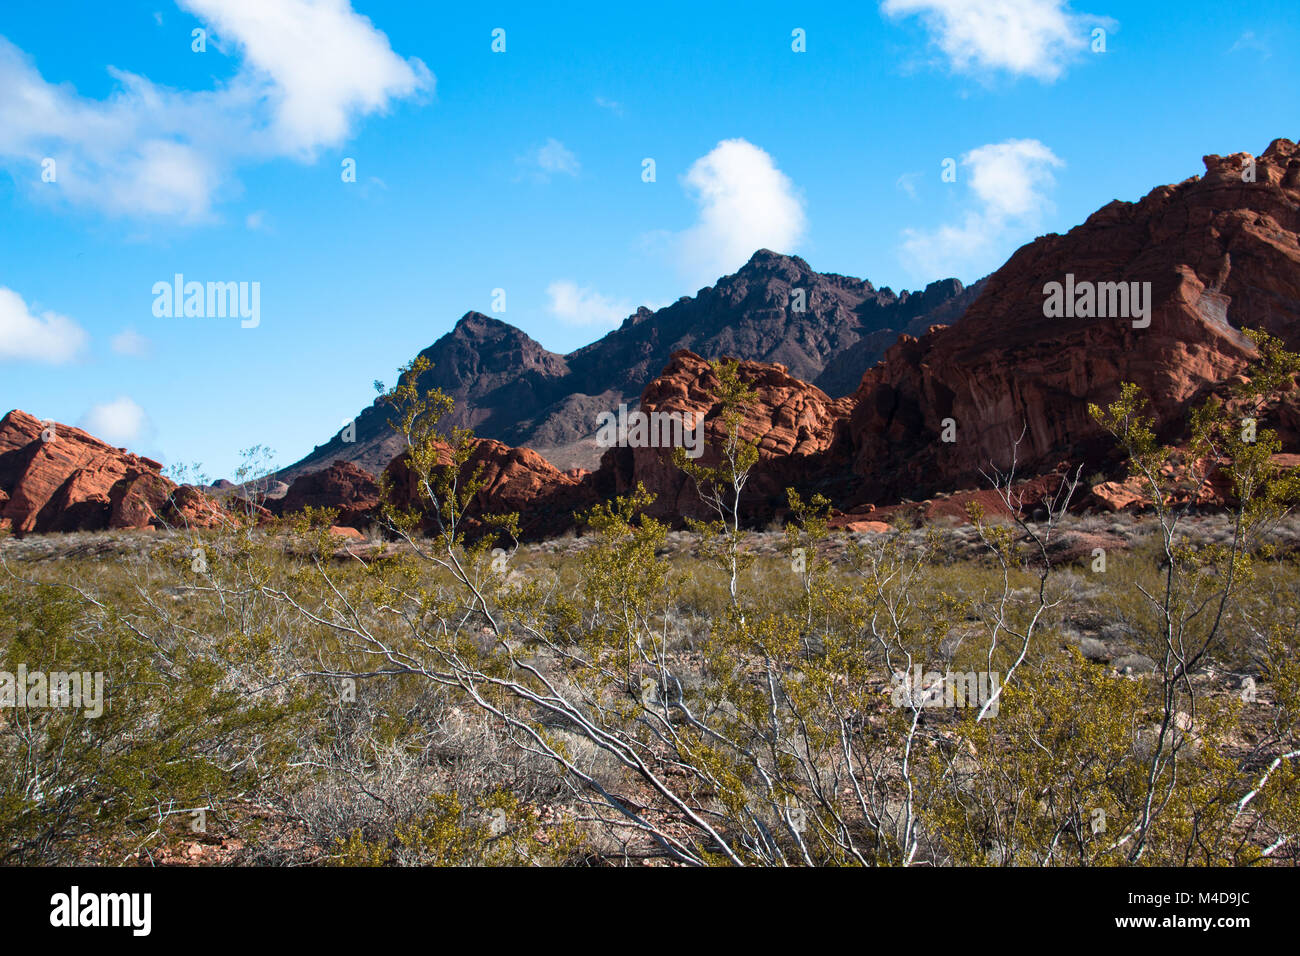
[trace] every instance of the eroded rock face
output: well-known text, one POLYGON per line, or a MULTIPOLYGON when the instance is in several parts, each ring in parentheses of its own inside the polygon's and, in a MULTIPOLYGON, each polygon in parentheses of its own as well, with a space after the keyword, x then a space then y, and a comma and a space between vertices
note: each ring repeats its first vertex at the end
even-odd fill
MULTIPOLYGON (((1162 491, 1167 505, 1171 507, 1193 506, 1204 509, 1235 508, 1239 503, 1231 474, 1218 468, 1207 468, 1207 462, 1200 460, 1192 470, 1184 463, 1162 467, 1160 475, 1162 491)), ((1131 474, 1120 480, 1100 482, 1091 488, 1087 502, 1106 512, 1137 512, 1154 508, 1151 485, 1141 474, 1131 474)), ((1281 453, 1271 456, 1271 462, 1277 469, 1285 471, 1300 468, 1300 454, 1281 453)))
POLYGON ((841 527, 846 531, 853 534, 887 534, 894 530, 888 523, 871 520, 856 520, 844 522, 841 527))
MULTIPOLYGON (((847 466, 847 448, 840 448, 852 402, 849 398, 832 399, 815 386, 791 376, 783 365, 741 361, 738 372, 757 392, 755 403, 747 409, 739 430, 743 440, 757 440, 759 457, 742 497, 749 520, 765 520, 785 511, 787 486, 807 488, 832 478, 837 466, 847 466)), ((605 451, 600 469, 592 477, 593 488, 603 497, 630 492, 639 482, 657 497, 649 513, 662 518, 685 516, 705 518, 715 517, 700 500, 692 480, 673 463, 671 447, 616 447, 605 451)), ((695 461, 705 466, 718 466, 726 432, 716 392, 719 382, 710 364, 690 351, 675 352, 667 368, 647 386, 641 397, 640 411, 650 415, 664 413, 679 416, 684 423, 693 423, 703 415, 703 452, 695 461)))
POLYGON ((181 522, 206 526, 219 519, 220 509, 197 489, 187 486, 180 488, 161 474, 161 463, 113 447, 79 429, 55 423, 48 424, 20 410, 13 410, 0 421, 0 526, 16 532, 81 531, 144 527, 181 522))
POLYGON ((275 513, 286 514, 301 510, 305 507, 339 509, 337 525, 359 529, 369 524, 380 501, 380 486, 372 474, 349 462, 337 460, 326 469, 296 477, 281 499, 268 501, 275 513))
POLYGON ((1150 503, 1144 488, 1145 483, 1142 479, 1130 478, 1123 481, 1113 481, 1101 482, 1091 488, 1092 500, 1103 510, 1113 512, 1135 509, 1150 503))
MULTIPOLYGON (((906 501, 879 505, 857 505, 847 514, 831 518, 831 527, 844 526, 866 513, 876 522, 889 522, 903 518, 903 524, 964 523, 970 521, 971 509, 988 520, 1003 521, 1013 516, 1003 497, 1003 493, 986 484, 985 487, 959 490, 919 501, 906 501)), ((1048 504, 1065 499, 1072 476, 1066 468, 1059 466, 1055 471, 1015 482, 1011 490, 1011 499, 1026 517, 1042 516, 1048 504)), ((1084 499, 1088 489, 1080 482, 1070 502, 1076 509, 1084 499)))
POLYGON ((228 521, 228 516, 220 503, 209 496, 202 488, 187 484, 173 489, 164 507, 162 514, 165 523, 173 527, 213 527, 228 521))
MULTIPOLYGON (((1123 381, 1136 382, 1150 398, 1157 421, 1168 428, 1180 428, 1189 405, 1241 370, 1256 350, 1237 328, 1258 327, 1300 347, 1300 149, 1280 139, 1256 160, 1256 183, 1241 182, 1246 155, 1205 157, 1206 176, 1154 190, 1138 203, 1112 202, 1066 235, 1049 235, 1021 248, 987 283, 958 326, 932 331, 921 339, 905 338, 862 378, 851 419, 854 467, 865 500, 901 494, 917 497, 948 487, 972 485, 990 462, 1006 467, 1016 446, 1019 466, 1032 472, 1058 459, 1097 460, 1114 446, 1088 416, 1087 404, 1113 401, 1123 381), (1044 314, 1045 284, 1064 281, 1068 273, 1080 282, 1151 282, 1152 307, 1149 327, 1136 329, 1127 317, 1048 318, 1044 314), (955 426, 955 442, 941 441, 947 419, 955 426)), ((1300 435, 1295 403, 1284 407, 1277 422, 1286 440, 1300 435)))
MULTIPOLYGON (((518 512, 523 535, 530 539, 560 534, 574 526, 573 512, 590 506, 596 502, 589 476, 578 478, 560 471, 535 452, 525 448, 513 448, 492 439, 478 439, 459 477, 462 482, 468 481, 481 466, 479 477, 485 484, 474 498, 467 513, 471 535, 482 530, 481 517, 518 512)), ((414 507, 428 513, 427 498, 421 494, 415 474, 410 468, 406 453, 391 461, 386 473, 391 483, 391 502, 399 507, 414 507)), ((427 530, 436 527, 431 515, 426 522, 427 530)), ((450 456, 444 453, 443 464, 450 461, 450 456)))

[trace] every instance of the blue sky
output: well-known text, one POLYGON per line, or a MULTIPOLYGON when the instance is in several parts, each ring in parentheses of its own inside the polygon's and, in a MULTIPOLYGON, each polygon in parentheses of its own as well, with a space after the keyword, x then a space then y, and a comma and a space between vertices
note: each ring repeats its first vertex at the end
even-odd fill
POLYGON ((232 474, 243 447, 270 445, 280 466, 300 458, 373 398, 372 385, 447 331, 470 308, 492 314, 493 290, 505 289, 504 318, 559 352, 595 339, 640 304, 664 305, 735 269, 760 245, 803 255, 816 269, 854 275, 900 290, 953 274, 968 282, 996 268, 1024 241, 1077 224, 1099 206, 1201 173, 1204 153, 1261 152, 1274 137, 1300 135, 1295 97, 1300 28, 1293 0, 1241 4, 1032 0, 891 0, 852 4, 452 5, 360 0, 121 0, 112 4, 7 0, 0 10, 0 406, 83 427, 170 464, 199 462, 211 478, 232 474), (155 316, 153 287, 179 273, 191 281, 259 282, 260 322, 252 329, 231 318, 155 316), (495 28, 505 29, 505 53, 491 50, 495 28), (343 182, 344 160, 356 160, 356 182, 343 182), (942 181, 943 160, 954 159, 956 182, 942 181), (1095 29, 1105 30, 1105 53, 1091 50, 1095 29), (805 30, 806 51, 792 50, 794 29, 805 30), (655 182, 643 182, 644 159, 655 160, 655 182), (205 51, 195 52, 193 30, 205 29, 205 51))

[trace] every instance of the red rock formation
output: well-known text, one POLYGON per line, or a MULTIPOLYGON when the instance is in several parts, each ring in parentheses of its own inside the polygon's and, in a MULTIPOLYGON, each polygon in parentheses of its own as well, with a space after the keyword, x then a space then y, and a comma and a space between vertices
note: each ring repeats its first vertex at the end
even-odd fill
MULTIPOLYGON (((847 515, 832 517, 831 527, 845 526, 856 519, 861 508, 868 508, 875 522, 888 522, 901 515, 921 523, 963 523, 969 521, 969 507, 973 504, 989 520, 1002 520, 1012 516, 998 491, 987 486, 979 489, 960 490, 917 502, 857 506, 847 515)), ((1053 499, 1061 489, 1061 482, 1071 477, 1059 469, 1053 473, 1015 482, 1011 499, 1017 503, 1023 515, 1031 518, 1043 509, 1045 501, 1053 499)), ((1087 487, 1081 485, 1072 499, 1072 505, 1077 507, 1086 497, 1087 487)))
MULTIPOLYGON (((526 537, 535 538, 558 534, 574 526, 573 513, 594 504, 596 499, 590 484, 560 471, 535 452, 525 448, 513 448, 495 440, 477 439, 469 461, 461 470, 460 479, 464 483, 478 470, 484 485, 474 498, 467 513, 470 522, 468 530, 474 533, 482 529, 478 519, 487 514, 519 513, 522 531, 526 537)), ((427 499, 420 492, 407 455, 403 454, 391 462, 385 473, 391 483, 391 501, 399 507, 427 508, 427 499)), ((445 453, 442 460, 445 465, 451 459, 445 453)), ((432 517, 426 526, 432 527, 432 517)))
POLYGON ((380 501, 380 489, 375 477, 363 469, 349 462, 336 460, 329 468, 296 477, 282 499, 268 501, 268 505, 278 514, 287 514, 307 507, 339 509, 338 525, 359 529, 369 524, 380 501))
POLYGON ((887 522, 868 520, 855 520, 846 522, 841 526, 845 531, 855 534, 871 533, 875 534, 888 533, 894 530, 887 522))
POLYGON ((1150 502, 1144 490, 1145 482, 1140 479, 1129 478, 1123 481, 1112 481, 1102 482, 1092 487, 1090 494, 1093 502, 1103 510, 1114 512, 1135 509, 1150 502))
MULTIPOLYGON (((1169 505, 1177 507, 1189 504, 1204 508, 1214 509, 1236 506, 1239 502, 1234 492, 1232 477, 1216 467, 1202 480, 1205 470, 1203 461, 1195 474, 1190 474, 1185 466, 1165 466, 1162 470, 1164 493, 1169 505)), ((1088 503, 1106 511, 1143 511, 1153 507, 1150 483, 1141 475, 1130 475, 1121 480, 1101 482, 1091 488, 1088 503)), ((1300 454, 1276 454, 1271 457, 1272 464, 1283 470, 1300 468, 1300 454)))
MULTIPOLYGON (((846 471, 847 454, 837 455, 853 401, 847 397, 833 400, 818 388, 789 375, 784 365, 747 362, 739 363, 740 376, 757 392, 756 401, 747 409, 740 427, 741 438, 758 442, 759 457, 742 497, 750 520, 763 520, 785 511, 787 486, 807 487, 839 470, 846 471)), ((620 447, 605 451, 600 469, 592 478, 593 487, 603 496, 628 493, 639 482, 657 497, 650 513, 660 517, 712 517, 697 495, 693 482, 672 462, 672 448, 620 447)), ((669 365, 643 391, 639 410, 645 414, 672 413, 691 424, 703 414, 704 451, 697 461, 706 466, 717 466, 726 432, 716 394, 719 383, 709 363, 688 350, 674 353, 669 365)))
POLYGON ((14 409, 0 421, 0 526, 19 533, 144 527, 181 521, 206 525, 217 519, 220 510, 196 489, 181 489, 161 475, 161 463, 110 446, 79 429, 55 423, 50 426, 24 412, 14 409))
MULTIPOLYGON (((905 338, 861 380, 851 424, 855 471, 865 501, 973 485, 991 461, 1005 467, 1023 431, 1018 462, 1032 473, 1063 457, 1094 460, 1114 447, 1087 415, 1087 403, 1113 401, 1123 380, 1138 383, 1150 398, 1159 423, 1180 428, 1188 406, 1217 384, 1240 371, 1255 349, 1236 327, 1260 327, 1300 347, 1300 148, 1279 139, 1256 162, 1257 182, 1241 182, 1244 155, 1205 157, 1206 176, 1156 189, 1138 203, 1112 202, 1067 234, 1046 236, 1020 249, 987 283, 958 326, 933 330, 920 340, 905 338), (1136 328, 1124 318, 1045 318, 1044 285, 1063 281, 1068 273, 1080 280, 1151 282, 1154 305, 1149 328, 1136 328), (956 423, 956 441, 941 441, 945 418, 956 423)), ((1283 409, 1278 425, 1289 440, 1300 434, 1300 416, 1294 403, 1283 409)))
MULTIPOLYGON (((202 488, 186 484, 173 489, 161 513, 162 522, 171 527, 212 527, 229 521, 229 516, 219 502, 208 496, 202 488)), ((258 515, 259 519, 270 515, 258 515)))

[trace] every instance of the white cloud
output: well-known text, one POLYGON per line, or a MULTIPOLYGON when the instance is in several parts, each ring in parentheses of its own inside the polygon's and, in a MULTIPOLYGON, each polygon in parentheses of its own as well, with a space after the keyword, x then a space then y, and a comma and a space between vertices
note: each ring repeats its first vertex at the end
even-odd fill
POLYGON ((143 437, 149 428, 149 421, 143 409, 129 397, 122 396, 112 401, 94 406, 79 421, 78 426, 101 440, 116 446, 127 446, 143 437))
POLYGON ((245 222, 246 227, 251 231, 259 231, 265 228, 265 223, 266 215, 264 210, 257 210, 247 215, 245 222))
POLYGON ((123 356, 136 357, 145 357, 151 352, 151 344, 149 340, 131 328, 127 328, 113 337, 110 342, 113 352, 123 356))
POLYGON ((275 134, 286 152, 310 152, 320 146, 335 144, 347 137, 353 116, 384 111, 392 99, 411 95, 431 82, 431 75, 421 61, 400 59, 393 51, 386 36, 365 17, 352 10, 349 0, 179 0, 179 4, 216 29, 218 35, 232 38, 244 52, 246 71, 268 81, 262 88, 273 105, 275 134))
POLYGON ((549 299, 548 311, 565 324, 583 326, 615 326, 635 310, 628 302, 614 301, 587 287, 579 287, 575 282, 568 280, 556 280, 546 288, 549 299))
POLYGON ((1240 52, 1258 53, 1262 59, 1268 59, 1271 55, 1271 49, 1268 44, 1259 38, 1253 30, 1245 30, 1226 52, 1230 54, 1240 52))
POLYGON ((180 5, 200 18, 216 35, 203 56, 219 56, 218 45, 241 58, 234 77, 210 90, 173 90, 155 85, 149 78, 108 67, 118 87, 104 100, 82 97, 70 85, 47 83, 24 52, 0 36, 0 161, 21 181, 36 182, 43 158, 56 160, 56 177, 42 195, 65 198, 116 214, 170 217, 191 221, 207 217, 219 191, 240 165, 286 156, 309 162, 319 149, 342 144, 358 118, 386 110, 392 102, 430 88, 434 78, 419 60, 400 58, 370 21, 354 12, 347 0, 179 0, 180 5))
POLYGON ((0 361, 17 360, 60 364, 73 360, 86 344, 87 334, 76 322, 64 316, 47 311, 37 315, 30 311, 24 299, 11 289, 0 287, 0 361))
POLYGON ((596 105, 613 113, 618 116, 622 116, 624 112, 623 104, 617 101, 606 98, 602 96, 596 96, 595 101, 596 105))
POLYGON ((531 177, 541 182, 547 182, 553 174, 561 174, 576 177, 580 169, 580 164, 576 155, 561 142, 549 137, 545 144, 524 156, 520 157, 516 160, 518 165, 527 169, 531 177))
POLYGON ((933 41, 946 56, 953 71, 968 73, 1003 71, 1051 82, 1063 73, 1068 63, 1090 46, 1092 28, 1099 25, 1113 30, 1115 23, 1108 19, 1073 12, 1068 0, 882 0, 881 11, 891 17, 919 16, 933 41))
POLYGON ((1048 203, 1044 192, 1055 184, 1050 169, 1063 166, 1063 162, 1045 144, 1033 139, 1014 139, 982 146, 962 156, 962 165, 970 168, 969 182, 972 189, 991 216, 997 219, 1022 219, 1034 216, 1043 211, 1048 203))
POLYGON ((757 249, 768 248, 781 253, 791 253, 806 231, 806 218, 802 200, 790 179, 778 167, 768 153, 742 138, 721 141, 712 151, 694 162, 683 180, 699 207, 698 222, 677 237, 677 250, 683 271, 695 281, 709 283, 743 265, 757 249))
POLYGON ((932 231, 906 230, 902 247, 906 263, 917 277, 928 281, 943 276, 962 275, 971 280, 998 267, 1015 247, 1030 238, 1053 207, 1048 194, 1056 183, 1052 171, 1065 163, 1040 141, 1032 139, 1015 139, 979 147, 962 156, 961 165, 967 170, 956 185, 967 184, 972 199, 960 221, 944 225, 932 231))

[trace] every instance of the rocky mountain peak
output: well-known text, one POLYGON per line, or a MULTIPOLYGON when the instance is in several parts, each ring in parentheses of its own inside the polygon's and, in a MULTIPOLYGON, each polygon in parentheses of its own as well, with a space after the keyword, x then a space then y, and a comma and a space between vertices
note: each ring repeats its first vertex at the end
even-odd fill
MULTIPOLYGON (((565 356, 550 352, 516 326, 477 312, 467 312, 450 332, 421 353, 433 364, 420 385, 443 388, 457 405, 447 424, 473 428, 479 436, 535 449, 561 468, 594 468, 600 455, 594 440, 596 415, 626 402, 635 404, 646 384, 662 370, 675 350, 689 349, 706 356, 726 355, 783 365, 794 375, 838 395, 850 394, 863 374, 923 311, 945 309, 930 325, 957 320, 968 301, 956 279, 931 284, 924 293, 898 296, 861 279, 816 271, 801 257, 760 249, 733 275, 657 311, 642 306, 604 337, 565 356)), ((335 438, 280 474, 287 479, 344 458, 378 474, 401 448, 381 408, 371 408, 357 419, 357 441, 349 446, 335 438)))

